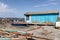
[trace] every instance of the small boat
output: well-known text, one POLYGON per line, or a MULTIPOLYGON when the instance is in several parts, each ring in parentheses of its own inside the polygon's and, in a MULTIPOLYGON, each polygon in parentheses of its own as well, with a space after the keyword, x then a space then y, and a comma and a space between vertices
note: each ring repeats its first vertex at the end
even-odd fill
POLYGON ((26 23, 24 22, 12 22, 11 25, 16 26, 26 26, 26 23))

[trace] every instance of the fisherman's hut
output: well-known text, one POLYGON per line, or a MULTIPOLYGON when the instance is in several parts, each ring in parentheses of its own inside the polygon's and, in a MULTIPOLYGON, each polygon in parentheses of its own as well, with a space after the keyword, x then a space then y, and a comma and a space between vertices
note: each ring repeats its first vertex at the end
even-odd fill
POLYGON ((59 14, 60 13, 56 10, 50 10, 50 11, 38 12, 29 12, 25 13, 25 21, 28 23, 34 23, 43 24, 47 24, 45 23, 50 24, 48 23, 52 24, 51 23, 55 24, 57 20, 57 18, 59 14))

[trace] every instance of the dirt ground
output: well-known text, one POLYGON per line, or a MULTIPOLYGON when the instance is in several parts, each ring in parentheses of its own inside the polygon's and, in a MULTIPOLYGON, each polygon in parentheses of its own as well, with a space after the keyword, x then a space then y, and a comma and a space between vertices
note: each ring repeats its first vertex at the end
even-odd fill
POLYGON ((32 35, 36 37, 31 37, 34 39, 29 38, 29 37, 26 39, 26 37, 24 36, 19 36, 18 39, 11 39, 14 40, 54 40, 58 39, 56 40, 59 40, 60 36, 60 30, 53 28, 53 26, 33 26, 21 28, 17 26, 13 26, 9 24, 3 24, 5 25, 0 24, 0 28, 13 30, 25 31, 25 32, 33 34, 32 33, 34 34, 32 35), (41 37, 42 38, 37 38, 37 37, 41 37), (56 38, 56 39, 55 39, 55 38, 56 38))

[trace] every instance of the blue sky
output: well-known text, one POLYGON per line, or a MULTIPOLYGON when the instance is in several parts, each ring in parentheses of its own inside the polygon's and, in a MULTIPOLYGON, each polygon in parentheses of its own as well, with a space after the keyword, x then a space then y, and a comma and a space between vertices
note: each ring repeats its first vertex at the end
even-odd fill
POLYGON ((59 10, 60 12, 60 0, 0 0, 0 17, 20 17, 20 18, 24 17, 24 13, 29 12, 37 12, 50 10, 59 10))

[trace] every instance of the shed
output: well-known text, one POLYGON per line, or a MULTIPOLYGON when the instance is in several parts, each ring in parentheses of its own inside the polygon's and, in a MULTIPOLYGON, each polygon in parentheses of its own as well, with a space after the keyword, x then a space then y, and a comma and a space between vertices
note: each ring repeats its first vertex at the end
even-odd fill
POLYGON ((49 22, 56 23, 57 18, 59 14, 58 10, 50 10, 50 11, 38 12, 28 12, 24 14, 25 16, 25 21, 28 23, 34 23, 32 22, 40 23, 49 22))

